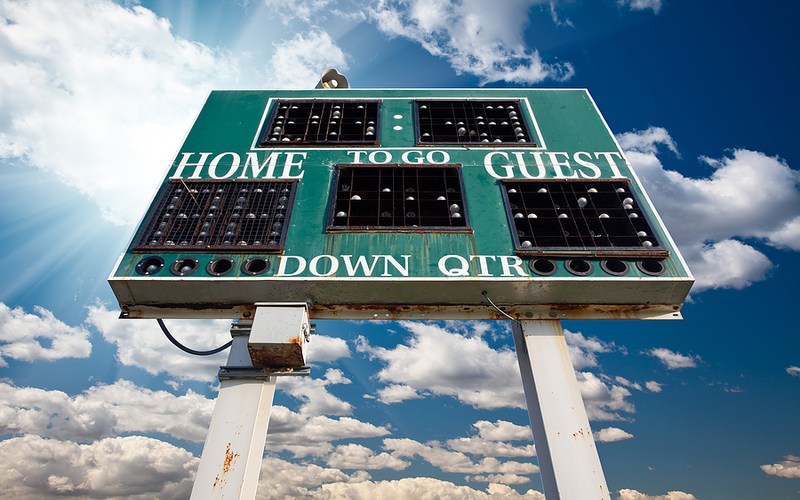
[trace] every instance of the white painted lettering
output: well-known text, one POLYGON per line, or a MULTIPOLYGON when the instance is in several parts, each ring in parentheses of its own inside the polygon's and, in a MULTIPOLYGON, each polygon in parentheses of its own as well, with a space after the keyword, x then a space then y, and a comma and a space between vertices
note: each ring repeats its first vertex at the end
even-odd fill
POLYGON ((370 152, 368 156, 370 163, 375 164, 386 164, 391 162, 392 156, 390 152, 381 150, 370 152), (378 156, 379 154, 383 156, 383 161, 378 161, 378 156))
POLYGON ((523 261, 519 257, 515 256, 498 256, 501 260, 502 272, 501 276, 506 277, 512 277, 515 275, 511 273, 512 268, 516 271, 518 276, 527 277, 527 275, 522 267, 523 261))
POLYGON ((439 259, 438 266, 440 272, 446 276, 454 277, 467 276, 469 275, 469 263, 466 258, 459 255, 446 255, 439 259), (448 267, 447 262, 452 259, 458 261, 458 265, 453 267, 448 267))
POLYGON ((568 153, 562 152, 548 152, 547 155, 548 155, 554 169, 556 178, 574 179, 578 177, 577 173, 573 172, 569 159, 568 153), (560 162, 558 158, 559 155, 564 157, 565 159, 560 162), (568 169, 569 173, 565 173, 564 168, 568 169))
POLYGON ((446 163, 450 161, 450 155, 446 151, 434 150, 428 152, 426 156, 427 162, 433 164, 442 164, 446 163), (441 159, 442 160, 438 161, 434 158, 436 154, 441 155, 441 159))
POLYGON ((507 163, 510 161, 507 153, 500 151, 494 151, 484 155, 484 167, 487 173, 494 178, 499 179, 508 179, 514 177, 513 169, 513 165, 507 163), (495 156, 499 156, 506 162, 502 165, 497 166, 498 168, 505 169, 505 174, 499 174, 495 171, 495 167, 493 160, 495 156))
POLYGON ((356 164, 360 164, 363 163, 362 160, 362 155, 368 153, 364 150, 349 150, 345 153, 348 155, 351 155, 351 153, 354 157, 352 163, 356 164))
POLYGON ((260 178, 271 179, 275 178, 275 170, 278 159, 281 153, 277 152, 272 152, 265 158, 264 162, 259 165, 258 154, 254 152, 248 152, 242 172, 238 178, 241 179, 255 179, 260 178), (262 177, 262 172, 266 167, 267 171, 262 177), (250 174, 248 177, 248 167, 250 170, 250 174))
MULTIPOLYGON (((313 275, 321 277, 334 275, 338 269, 339 265, 338 259, 333 256, 324 254, 313 257, 309 263, 309 270, 313 275), (319 262, 324 259, 330 260, 330 269, 326 272, 322 273, 319 269, 319 262)), ((323 264, 323 269, 325 267, 323 264)))
POLYGON ((307 152, 288 152, 286 155, 286 160, 284 164, 283 172, 280 178, 283 179, 299 179, 303 178, 305 172, 302 169, 302 164, 307 155, 307 152), (293 167, 298 167, 300 170, 299 174, 295 175, 290 174, 293 167), (294 160, 295 156, 300 156, 300 160, 296 161, 294 160))
POLYGON ((480 255, 471 255, 470 260, 478 259, 479 263, 480 269, 478 276, 492 276, 488 269, 488 260, 496 261, 496 256, 480 255))
POLYGON ((193 179, 200 178, 200 173, 205 164, 206 160, 213 153, 209 152, 200 153, 199 161, 195 163, 190 163, 190 158, 196 153, 183 153, 180 162, 171 178, 181 178, 183 175, 183 170, 187 167, 194 167, 194 173, 188 178, 193 179))
POLYGON ((540 152, 531 152, 531 154, 535 160, 537 168, 535 175, 529 173, 528 169, 523 157, 524 152, 513 152, 519 166, 521 174, 526 178, 535 179, 543 178, 546 174, 544 162, 540 152))
POLYGON ((371 276, 379 258, 379 256, 373 256, 372 264, 368 265, 367 261, 365 256, 359 256, 356 261, 355 266, 352 261, 352 255, 342 255, 341 257, 344 262, 346 271, 349 276, 355 276, 359 269, 360 268, 365 276, 371 276))
POLYGON ((589 152, 577 151, 573 156, 575 162, 582 167, 586 169, 590 170, 592 175, 588 174, 583 170, 578 170, 578 172, 582 178, 588 178, 592 179, 600 177, 601 173, 600 169, 593 163, 580 157, 583 156, 591 158, 591 154, 589 152))
POLYGON ((280 257, 279 270, 278 268, 277 276, 295 276, 301 274, 305 270, 306 266, 306 260, 302 257, 298 256, 284 255, 280 257), (291 272, 287 272, 288 263, 290 259, 294 259, 297 264, 297 269, 291 272))
POLYGON ((409 261, 410 255, 404 255, 400 256, 404 259, 404 264, 401 265, 393 256, 389 255, 383 255, 379 256, 384 258, 384 273, 380 276, 389 276, 393 275, 389 271, 389 263, 403 276, 409 276, 409 261))
POLYGON ((216 156, 210 163, 208 172, 210 177, 213 179, 225 179, 233 175, 238 168, 240 163, 240 158, 238 154, 233 152, 223 152, 216 156), (224 175, 218 175, 217 168, 221 160, 227 156, 231 156, 232 159, 227 171, 224 175))
POLYGON ((613 158, 614 155, 622 160, 622 155, 617 152, 596 152, 594 156, 598 158, 601 157, 605 158, 609 165, 615 177, 623 177, 616 163, 613 158))

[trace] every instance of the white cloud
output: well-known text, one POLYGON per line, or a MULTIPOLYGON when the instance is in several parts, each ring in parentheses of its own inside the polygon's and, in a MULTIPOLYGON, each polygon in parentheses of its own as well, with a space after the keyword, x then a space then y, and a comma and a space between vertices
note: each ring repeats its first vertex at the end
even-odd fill
POLYGON ((800 377, 800 367, 792 365, 792 366, 787 367, 786 370, 787 374, 791 375, 792 376, 796 376, 800 377))
POLYGON ((624 387, 612 384, 607 385, 597 376, 590 372, 576 372, 579 389, 584 402, 589 419, 598 421, 621 420, 627 419, 619 412, 634 413, 635 406, 626 399, 631 395, 630 391, 624 387))
POLYGON ((650 496, 631 489, 623 489, 619 491, 618 500, 696 500, 695 496, 691 494, 679 491, 671 491, 664 495, 650 496))
MULTIPOLYGON (((88 314, 86 322, 96 328, 103 336, 106 341, 117 346, 117 360, 124 365, 138 367, 154 375, 165 373, 181 380, 215 381, 220 367, 226 364, 228 350, 209 356, 196 356, 185 353, 170 344, 160 329, 155 320, 125 319, 118 319, 119 312, 107 309, 102 303, 88 308, 88 314)), ((173 336, 185 346, 199 350, 211 349, 230 341, 230 320, 169 320, 165 322, 173 336)))
POLYGON ((417 498, 473 500, 484 500, 489 498, 503 500, 521 499, 544 500, 543 494, 529 489, 524 495, 507 486, 499 484, 490 484, 485 492, 470 487, 430 478, 419 477, 387 481, 367 481, 355 483, 338 483, 326 484, 321 487, 319 498, 334 499, 367 500, 378 498, 393 498, 408 499, 417 498))
POLYGON ((515 484, 524 484, 530 482, 530 479, 526 477, 513 474, 491 474, 485 475, 466 476, 465 479, 471 482, 477 482, 498 483, 506 485, 515 484))
POLYGON ((634 11, 651 10, 653 13, 658 14, 662 6, 662 0, 617 0, 617 4, 621 6, 627 6, 630 10, 634 11))
POLYGON ((350 351, 348 345, 344 339, 326 336, 324 335, 315 334, 310 337, 310 341, 306 344, 307 350, 307 363, 326 363, 350 356, 350 351))
POLYGON ((406 438, 398 439, 390 438, 383 440, 383 446, 395 457, 405 458, 420 457, 429 463, 445 472, 449 472, 469 474, 531 474, 539 471, 539 467, 531 463, 512 461, 503 462, 493 457, 486 457, 474 463, 465 453, 449 450, 440 444, 435 442, 424 444, 414 440, 406 438))
POLYGON ((43 438, 38 436, 26 436, 0 441, 0 482, 3 486, 3 495, 11 498, 22 499, 61 498, 67 496, 101 498, 157 498, 172 499, 187 498, 191 489, 198 460, 187 451, 164 442, 145 437, 137 436, 108 438, 85 445, 43 438))
POLYGON ((390 349, 370 346, 365 338, 359 336, 356 349, 382 361, 385 366, 377 373, 377 378, 384 383, 402 385, 412 388, 416 393, 453 397, 465 404, 484 409, 508 407, 524 408, 524 398, 515 353, 510 350, 494 350, 481 337, 450 333, 437 325, 422 323, 404 322, 400 325, 413 335, 406 343, 390 349))
POLYGON ((675 352, 665 348, 653 348, 646 352, 660 361, 669 369, 694 368, 697 366, 697 362, 701 358, 698 356, 690 356, 675 352))
POLYGON ((641 384, 633 382, 621 376, 614 376, 614 380, 621 385, 628 388, 635 389, 641 391, 642 389, 641 384))
POLYGON ((779 463, 762 465, 761 466, 762 471, 769 475, 786 478, 800 478, 800 456, 789 455, 785 457, 785 460, 779 463))
POLYGON ((262 461, 258 490, 259 498, 273 500, 282 500, 288 498, 317 498, 326 499, 343 497, 331 496, 318 487, 322 485, 329 485, 339 483, 359 483, 369 480, 371 476, 366 471, 356 471, 351 476, 335 468, 325 468, 312 464, 300 464, 285 461, 275 457, 265 457, 262 461))
MULTIPOLYGON (((449 396, 476 408, 491 409, 507 407, 526 408, 515 351, 506 349, 494 350, 478 335, 471 334, 469 329, 454 334, 436 324, 401 322, 401 326, 413 335, 407 341, 392 348, 372 347, 363 336, 357 339, 356 349, 382 361, 385 366, 377 373, 377 378, 388 385, 388 396, 393 395, 392 385, 409 387, 419 396, 449 396)), ((600 420, 622 419, 618 411, 634 412, 633 405, 625 399, 631 394, 626 388, 613 384, 607 385, 591 372, 576 372, 578 383, 590 418, 600 420)), ((605 352, 612 346, 593 338, 587 339, 581 334, 571 334, 568 338, 573 345, 573 357, 582 363, 596 363, 594 352, 605 352)), ((412 394, 408 389, 399 389, 398 393, 412 394)))
POLYGON ((596 441, 601 442, 613 442, 625 440, 630 439, 634 437, 633 435, 621 429, 614 427, 607 427, 593 433, 596 441))
POLYGON ((598 353, 605 353, 611 351, 614 344, 603 342, 595 337, 585 338, 581 332, 574 333, 568 330, 564 329, 565 338, 570 356, 574 369, 579 370, 585 368, 592 368, 598 366, 596 355, 598 353))
POLYGON ((473 425, 478 431, 481 438, 490 441, 506 441, 531 440, 531 431, 529 426, 521 426, 507 421, 499 420, 492 422, 482 420, 474 423, 473 425))
POLYGON ((415 389, 407 385, 401 384, 391 384, 378 391, 378 400, 386 404, 398 403, 406 400, 415 399, 419 399, 423 397, 422 395, 418 393, 415 389))
POLYGON ((328 391, 328 386, 339 384, 351 384, 350 380, 346 378, 339 369, 328 369, 322 378, 302 377, 283 377, 279 379, 277 388, 287 392, 302 402, 300 414, 312 416, 328 414, 329 415, 349 415, 353 409, 351 404, 335 396, 328 391))
POLYGON ((764 254, 752 247, 736 240, 729 239, 712 244, 705 244, 696 251, 689 253, 687 258, 693 258, 690 265, 696 281, 692 291, 696 292, 710 288, 718 289, 722 288, 743 289, 755 282, 764 280, 773 266, 769 260, 764 254))
POLYGON ((575 70, 570 63, 545 63, 538 52, 525 47, 524 32, 528 25, 529 15, 532 6, 544 3, 544 0, 529 0, 505 3, 502 9, 485 9, 485 3, 478 0, 465 0, 461 2, 418 0, 403 2, 396 0, 379 0, 369 14, 380 30, 390 36, 400 36, 418 43, 432 55, 444 58, 458 74, 466 73, 478 76, 482 84, 498 81, 503 81, 526 84, 537 83, 546 79, 557 80, 567 80, 573 76, 575 70))
POLYGON ((764 254, 741 240, 756 239, 776 248, 800 251, 800 174, 779 158, 744 149, 737 149, 721 159, 701 158, 702 162, 715 170, 708 178, 690 178, 663 166, 656 153, 662 145, 677 154, 677 146, 664 128, 652 127, 646 130, 625 133, 618 136, 621 145, 683 253, 696 279, 693 293, 712 288, 743 288, 764 279, 773 266, 764 254))
POLYGON ((497 457, 532 457, 536 455, 534 444, 514 445, 505 441, 524 441, 529 442, 533 439, 529 426, 521 426, 508 421, 498 420, 494 422, 483 421, 476 421, 473 425, 478 431, 478 436, 465 437, 447 440, 446 445, 452 450, 467 454, 497 457))
POLYGON ((657 393, 658 393, 662 392, 663 388, 662 384, 659 383, 655 381, 648 381, 645 383, 645 387, 652 392, 657 393))
POLYGON ((34 307, 35 314, 27 313, 20 307, 12 309, 0 301, 0 366, 8 366, 3 357, 25 361, 50 361, 67 358, 87 358, 91 353, 92 347, 89 341, 89 332, 83 327, 72 327, 57 319, 51 311, 39 306, 34 307))
POLYGON ((299 32, 292 39, 274 44, 274 52, 269 65, 266 84, 267 88, 284 89, 313 89, 319 80, 322 73, 326 68, 334 67, 341 72, 348 68, 346 55, 327 32, 318 29, 304 34, 299 32))
POLYGON ((349 444, 337 446, 331 454, 327 457, 326 461, 329 466, 342 469, 385 469, 402 470, 408 467, 410 463, 385 453, 376 454, 370 449, 364 446, 353 443, 349 444))
POLYGON ((294 0, 289 8, 287 2, 280 0, 264 0, 264 4, 272 11, 278 13, 284 23, 289 23, 292 19, 296 18, 308 23, 312 21, 312 16, 329 9, 334 0, 294 0))
POLYGON ((202 45, 175 37, 168 22, 141 6, 126 7, 107 0, 89 0, 66 2, 44 0, 35 2, 0 2, 0 134, 0 157, 23 159, 26 163, 60 179, 91 198, 111 221, 130 223, 138 219, 171 158, 210 89, 235 78, 235 59, 229 54, 219 54, 202 45))
POLYGON ((280 405, 272 407, 266 449, 272 452, 287 451, 291 453, 297 458, 309 456, 322 456, 329 453, 333 448, 330 443, 334 441, 388 436, 391 432, 385 427, 378 426, 349 417, 332 418, 320 415, 314 416, 294 412, 280 405))
POLYGON ((28 387, 19 388, 5 383, 0 384, 0 434, 37 434, 42 436, 75 441, 92 441, 124 432, 137 433, 157 432, 196 442, 203 442, 209 425, 214 402, 192 391, 180 396, 176 396, 165 391, 155 391, 137 386, 127 380, 119 380, 112 384, 92 387, 77 396, 69 396, 65 392, 28 387))

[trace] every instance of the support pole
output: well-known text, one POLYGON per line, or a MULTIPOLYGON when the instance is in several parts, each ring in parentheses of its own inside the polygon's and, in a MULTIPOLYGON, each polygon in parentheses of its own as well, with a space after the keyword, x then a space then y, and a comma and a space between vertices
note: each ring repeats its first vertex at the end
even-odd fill
MULTIPOLYGON (((275 379, 253 370, 253 377, 221 378, 221 384, 191 495, 191 500, 232 499, 255 499, 276 383, 275 379)), ((239 369, 252 368, 247 346, 250 330, 246 323, 242 322, 231 329, 233 340, 227 366, 239 369)))
POLYGON ((221 384, 191 495, 191 500, 255 500, 276 383, 276 376, 309 375, 304 349, 306 337, 313 328, 308 322, 307 304, 302 303, 272 304, 258 303, 253 321, 239 321, 232 324, 231 333, 233 340, 227 365, 220 368, 219 376, 221 384))
POLYGON ((545 495, 548 500, 572 500, 611 499, 609 493, 587 416, 561 326, 559 320, 526 320, 512 323, 515 344, 545 495))

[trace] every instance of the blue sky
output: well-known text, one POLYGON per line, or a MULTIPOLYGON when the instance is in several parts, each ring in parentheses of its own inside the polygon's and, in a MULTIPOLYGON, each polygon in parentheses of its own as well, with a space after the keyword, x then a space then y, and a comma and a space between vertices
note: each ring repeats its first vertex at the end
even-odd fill
MULTIPOLYGON (((0 448, 0 493, 12 498, 82 497, 185 498, 191 486, 215 397, 217 369, 226 355, 199 360, 169 346, 153 321, 122 321, 106 280, 210 89, 312 88, 324 67, 338 67, 356 87, 588 87, 697 278, 682 321, 567 321, 563 325, 610 489, 621 499, 701 499, 800 498, 800 341, 792 313, 799 297, 800 207, 796 117, 800 111, 796 8, 792 2, 682 2, 666 0, 530 1, 481 2, 336 0, 111 3, 104 0, 0 2, 0 448)), ((436 498, 540 498, 541 486, 509 330, 502 322, 366 323, 325 321, 312 341, 313 377, 281 381, 272 416, 259 497, 368 498, 431 495, 436 498), (473 352, 484 362, 469 363, 473 352)), ((217 346, 228 339, 227 322, 171 322, 175 336, 195 348, 217 346)))

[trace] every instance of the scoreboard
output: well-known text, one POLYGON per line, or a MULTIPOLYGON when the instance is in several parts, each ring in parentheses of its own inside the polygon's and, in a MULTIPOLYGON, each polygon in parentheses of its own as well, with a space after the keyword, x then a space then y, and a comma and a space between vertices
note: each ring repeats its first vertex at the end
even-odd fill
POLYGON ((295 91, 212 91, 167 172, 158 193, 108 280, 126 317, 250 317, 257 302, 307 303, 314 318, 375 319, 502 318, 489 300, 511 316, 523 319, 676 319, 694 279, 587 89, 343 89, 295 91))

